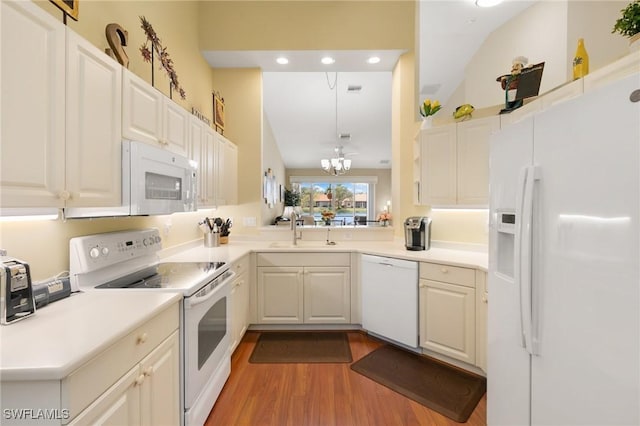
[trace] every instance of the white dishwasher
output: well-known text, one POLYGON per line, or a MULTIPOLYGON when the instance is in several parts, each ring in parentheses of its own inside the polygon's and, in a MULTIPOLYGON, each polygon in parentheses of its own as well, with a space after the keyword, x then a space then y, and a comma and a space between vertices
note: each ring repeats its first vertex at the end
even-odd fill
POLYGON ((419 344, 418 335, 418 262, 368 255, 362 255, 361 269, 362 297, 362 325, 367 331, 414 349, 418 348, 419 344))

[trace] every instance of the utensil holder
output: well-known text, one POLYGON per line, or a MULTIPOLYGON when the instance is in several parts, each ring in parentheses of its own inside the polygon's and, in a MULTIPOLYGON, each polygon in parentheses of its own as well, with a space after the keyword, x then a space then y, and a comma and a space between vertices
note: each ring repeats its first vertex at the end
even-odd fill
POLYGON ((207 247, 218 247, 220 243, 220 240, 219 233, 205 233, 204 236, 204 246, 207 247))

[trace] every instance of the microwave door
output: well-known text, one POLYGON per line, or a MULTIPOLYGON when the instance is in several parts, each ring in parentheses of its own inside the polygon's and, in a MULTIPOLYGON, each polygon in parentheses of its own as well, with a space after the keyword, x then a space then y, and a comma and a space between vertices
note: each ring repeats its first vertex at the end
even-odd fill
POLYGON ((152 146, 141 144, 135 148, 138 154, 134 154, 134 147, 132 143, 131 170, 131 215, 169 214, 186 210, 186 206, 190 206, 189 199, 192 195, 191 191, 192 167, 186 158, 152 146))

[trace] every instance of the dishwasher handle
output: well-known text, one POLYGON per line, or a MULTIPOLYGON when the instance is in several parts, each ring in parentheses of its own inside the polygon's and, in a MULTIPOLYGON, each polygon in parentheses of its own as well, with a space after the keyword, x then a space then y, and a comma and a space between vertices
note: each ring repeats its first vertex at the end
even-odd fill
POLYGON ((390 258, 386 257, 363 254, 362 257, 362 264, 370 264, 407 269, 413 270, 417 270, 418 266, 417 262, 402 259, 390 258))

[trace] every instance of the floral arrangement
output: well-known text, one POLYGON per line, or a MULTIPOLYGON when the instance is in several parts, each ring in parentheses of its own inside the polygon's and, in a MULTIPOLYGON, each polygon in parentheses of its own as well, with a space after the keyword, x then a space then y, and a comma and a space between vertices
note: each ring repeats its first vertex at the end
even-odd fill
POLYGON ((389 212, 383 212, 379 214, 378 213, 377 220, 380 221, 385 222, 391 220, 391 213, 389 212))
POLYGON ((335 216, 335 214, 333 211, 327 210, 323 210, 321 213, 322 219, 326 221, 328 220, 332 220, 335 216))
POLYGON ((154 50, 160 60, 161 65, 169 77, 171 86, 177 90, 182 99, 186 99, 186 94, 184 90, 180 85, 178 81, 178 77, 175 71, 173 61, 169 56, 166 47, 163 47, 160 40, 152 26, 146 19, 144 16, 140 16, 141 23, 141 27, 144 31, 146 35, 146 39, 144 43, 140 48, 140 51, 145 62, 153 62, 153 54, 154 50), (147 46, 150 41, 151 43, 151 49, 147 46))
POLYGON ((426 98, 420 108, 420 114, 424 117, 428 117, 433 115, 438 112, 441 108, 439 101, 435 100, 432 102, 430 99, 426 98))

